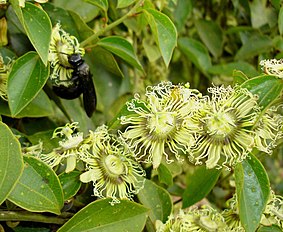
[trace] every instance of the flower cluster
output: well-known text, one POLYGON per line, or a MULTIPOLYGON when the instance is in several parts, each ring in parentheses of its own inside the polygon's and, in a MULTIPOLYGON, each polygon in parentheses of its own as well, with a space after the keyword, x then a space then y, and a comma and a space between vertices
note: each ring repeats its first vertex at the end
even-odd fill
MULTIPOLYGON (((225 232, 232 231, 227 226, 224 219, 221 214, 214 209, 208 206, 203 206, 201 209, 194 207, 190 208, 187 212, 181 210, 175 217, 172 215, 170 216, 164 225, 161 221, 156 221, 156 232, 169 232, 174 231, 187 232, 191 231, 200 232, 217 231, 221 231, 225 232)), ((240 230, 233 230, 234 232, 239 231, 240 230)))
POLYGON ((78 123, 74 122, 75 123, 68 123, 62 127, 58 127, 53 133, 52 138, 60 138, 59 146, 55 148, 49 153, 44 153, 42 142, 36 145, 24 148, 22 150, 25 155, 34 155, 50 166, 54 167, 63 162, 67 165, 65 171, 67 173, 72 171, 75 169, 77 162, 81 161, 85 163, 86 171, 80 175, 80 180, 84 183, 93 182, 94 191, 94 195, 100 198, 104 198, 108 197, 112 199, 111 203, 115 203, 119 202, 119 199, 132 199, 133 195, 138 193, 144 184, 144 178, 145 172, 135 159, 133 153, 125 142, 120 138, 114 135, 108 133, 108 128, 104 125, 99 127, 94 131, 89 131, 89 135, 84 138, 82 132, 75 132, 78 128, 78 123))
POLYGON ((180 153, 187 154, 190 160, 197 165, 205 162, 207 168, 220 168, 225 167, 229 169, 246 158, 253 148, 257 148, 270 154, 275 145, 275 141, 282 136, 282 117, 271 109, 265 113, 262 119, 260 108, 257 102, 257 97, 244 88, 236 87, 215 86, 207 89, 211 96, 203 96, 196 90, 190 89, 188 85, 174 85, 169 82, 162 82, 159 85, 147 88, 144 100, 139 95, 127 103, 128 111, 132 113, 120 118, 122 124, 127 126, 122 135, 128 142, 139 160, 152 163, 154 168, 159 167, 163 154, 170 163, 169 154, 173 153, 178 160, 180 156, 180 153))
POLYGON ((70 81, 72 74, 73 70, 71 66, 68 61, 68 57, 73 54, 77 54, 84 55, 84 49, 79 47, 80 45, 76 37, 70 35, 64 31, 58 22, 54 28, 53 27, 49 50, 49 54, 48 59, 53 70, 52 74, 50 76, 51 80, 57 85, 63 85, 67 87, 73 83, 70 81))

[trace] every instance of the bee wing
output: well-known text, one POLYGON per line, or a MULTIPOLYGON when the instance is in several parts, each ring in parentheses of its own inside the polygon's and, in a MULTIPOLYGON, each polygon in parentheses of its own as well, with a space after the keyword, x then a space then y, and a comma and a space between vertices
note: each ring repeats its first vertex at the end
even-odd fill
POLYGON ((91 73, 88 71, 87 75, 83 75, 81 76, 83 95, 83 100, 84 108, 89 118, 90 117, 91 117, 96 108, 97 99, 96 97, 96 93, 91 73))

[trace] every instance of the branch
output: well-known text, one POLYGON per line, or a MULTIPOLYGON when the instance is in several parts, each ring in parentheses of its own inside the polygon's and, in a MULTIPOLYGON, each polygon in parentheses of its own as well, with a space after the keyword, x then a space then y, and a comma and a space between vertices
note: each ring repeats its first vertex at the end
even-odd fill
POLYGON ((108 31, 115 27, 121 23, 127 18, 133 15, 138 7, 142 4, 144 0, 139 0, 129 12, 120 18, 99 31, 80 43, 82 47, 84 47, 89 43, 94 40, 97 40, 100 35, 104 34, 108 31))

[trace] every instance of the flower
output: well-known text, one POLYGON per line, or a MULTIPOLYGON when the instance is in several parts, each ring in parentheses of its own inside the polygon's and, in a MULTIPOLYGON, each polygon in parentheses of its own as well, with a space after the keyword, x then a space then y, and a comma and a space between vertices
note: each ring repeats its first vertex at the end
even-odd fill
POLYGON ((283 78, 283 59, 278 59, 280 60, 274 59, 269 59, 265 60, 261 60, 260 62, 260 66, 261 65, 264 72, 270 75, 274 75, 280 78, 283 78))
POLYGON ((53 150, 53 151, 47 154, 42 153, 38 155, 39 158, 50 166, 52 167, 56 166, 64 159, 66 159, 67 165, 66 163, 66 168, 65 172, 67 173, 72 171, 75 169, 77 161, 79 158, 80 152, 79 148, 83 142, 83 134, 82 132, 74 133, 77 128, 78 128, 78 123, 76 122, 72 122, 74 123, 68 123, 64 126, 63 127, 59 127, 54 130, 52 138, 56 138, 63 137, 63 140, 59 141, 59 147, 54 149, 53 150))
POLYGON ((11 66, 11 62, 7 64, 5 64, 2 56, 0 54, 0 96, 3 100, 7 101, 8 100, 7 95, 7 84, 9 72, 11 66))
POLYGON ((111 204, 119 203, 119 199, 132 199, 133 194, 137 194, 144 184, 144 178, 141 178, 145 175, 144 171, 134 158, 132 152, 124 141, 117 137, 108 133, 108 128, 104 125, 97 128, 94 132, 92 130, 86 139, 84 145, 81 147, 82 151, 81 160, 85 162, 87 171, 80 175, 80 180, 85 183, 93 181, 94 191, 94 195, 100 198, 112 198, 111 204))
POLYGON ((282 103, 281 105, 277 106, 278 107, 272 106, 272 107, 267 109, 267 110, 259 119, 255 127, 255 142, 258 149, 259 150, 264 152, 268 154, 272 154, 272 149, 276 147, 276 141, 283 137, 283 130, 282 132, 283 124, 283 116, 278 113, 277 114, 278 109, 283 107, 282 103))
POLYGON ((175 231, 186 232, 193 231, 197 232, 226 231, 232 231, 227 229, 227 225, 225 223, 224 219, 221 214, 214 209, 209 206, 203 206, 199 209, 195 207, 190 208, 187 212, 181 210, 176 216, 170 215, 168 219, 164 225, 161 221, 156 221, 156 226, 157 232, 171 232, 175 231))
POLYGON ((275 195, 274 191, 271 190, 268 202, 265 209, 261 219, 261 224, 266 226, 270 226, 274 224, 278 226, 283 230, 283 197, 278 195, 275 195))
POLYGON ((236 88, 220 86, 208 88, 208 92, 212 94, 211 98, 208 97, 202 109, 201 108, 193 118, 194 123, 198 125, 199 129, 195 145, 189 150, 189 158, 197 164, 202 164, 204 159, 208 169, 216 167, 218 168, 225 167, 229 170, 229 167, 245 159, 248 154, 255 145, 254 138, 254 133, 251 129, 255 122, 259 114, 259 107, 257 103, 257 97, 251 93, 246 89, 238 87, 236 88))
POLYGON ((71 36, 62 29, 60 24, 58 22, 54 28, 53 27, 49 50, 49 54, 48 59, 53 69, 53 71, 50 77, 56 85, 63 85, 67 87, 73 83, 70 81, 72 74, 73 70, 71 66, 68 61, 68 56, 73 54, 77 54, 84 55, 84 49, 80 47, 78 40, 73 36, 71 36))
POLYGON ((237 205, 237 198, 235 193, 232 198, 229 199, 226 203, 228 206, 228 208, 223 211, 222 214, 223 218, 224 218, 228 228, 233 229, 237 229, 237 231, 245 231, 240 221, 239 212, 237 205))
POLYGON ((129 111, 135 113, 128 116, 124 116, 120 118, 122 124, 130 124, 122 134, 122 135, 129 143, 135 152, 135 155, 139 160, 145 157, 145 162, 152 162, 153 168, 157 168, 160 164, 163 155, 165 155, 168 162, 173 161, 168 159, 168 152, 164 150, 166 145, 178 160, 179 158, 179 151, 185 152, 194 142, 194 138, 193 134, 197 128, 191 127, 190 120, 192 116, 201 106, 199 99, 200 93, 195 90, 189 89, 189 86, 174 85, 170 82, 162 82, 156 86, 148 87, 145 94, 146 99, 142 100, 136 95, 134 99, 126 104, 129 111))

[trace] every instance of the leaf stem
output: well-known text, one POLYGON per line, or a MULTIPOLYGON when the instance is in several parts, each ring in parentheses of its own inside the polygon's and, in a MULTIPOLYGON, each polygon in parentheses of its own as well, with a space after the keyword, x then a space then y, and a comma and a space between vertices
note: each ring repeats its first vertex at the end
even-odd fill
POLYGON ((80 43, 82 47, 84 47, 89 43, 94 40, 97 40, 99 36, 110 30, 118 25, 123 22, 126 18, 131 16, 131 15, 135 13, 136 9, 142 4, 144 0, 139 0, 129 12, 117 20, 107 26, 103 29, 102 29, 96 33, 89 37, 85 40, 80 43))
POLYGON ((50 216, 46 216, 41 214, 28 212, 20 211, 0 211, 0 221, 24 221, 37 222, 54 224, 58 224, 60 225, 65 223, 68 219, 61 217, 50 216))

